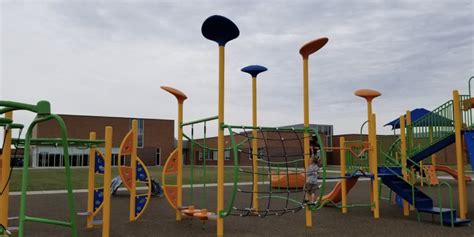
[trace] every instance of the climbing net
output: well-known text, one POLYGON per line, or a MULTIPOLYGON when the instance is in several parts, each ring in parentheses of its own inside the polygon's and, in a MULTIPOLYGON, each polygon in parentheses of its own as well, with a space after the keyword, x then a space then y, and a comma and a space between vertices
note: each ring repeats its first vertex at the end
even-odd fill
MULTIPOLYGON (((296 212, 308 207, 312 210, 317 210, 325 204, 321 200, 324 193, 326 181, 326 156, 321 138, 315 129, 256 127, 244 126, 222 125, 226 133, 225 140, 225 160, 227 172, 231 169, 232 176, 226 176, 226 207, 224 211, 218 214, 222 217, 229 216, 256 216, 260 217, 277 216, 296 212), (306 179, 305 157, 311 157, 311 153, 304 153, 304 138, 312 140, 313 146, 320 147, 320 187, 316 192, 319 197, 316 202, 308 206, 304 203, 306 191, 304 188, 306 179), (258 149, 253 152, 252 145, 256 140, 258 149), (253 157, 257 157, 257 167, 254 166, 253 157), (257 200, 259 208, 255 209, 255 200, 257 200), (254 176, 259 178, 256 185, 255 181, 254 176), (253 187, 258 184, 258 192, 253 187)), ((189 205, 205 208, 210 205, 208 191, 206 191, 212 181, 211 172, 209 164, 216 164, 217 157, 217 139, 213 137, 207 137, 207 127, 209 122, 216 118, 211 118, 193 123, 183 124, 183 128, 189 126, 187 130, 183 135, 189 142, 190 188, 183 206, 189 205), (196 128, 202 126, 201 138, 195 138, 196 128), (201 171, 197 173, 195 167, 199 163, 201 171)))

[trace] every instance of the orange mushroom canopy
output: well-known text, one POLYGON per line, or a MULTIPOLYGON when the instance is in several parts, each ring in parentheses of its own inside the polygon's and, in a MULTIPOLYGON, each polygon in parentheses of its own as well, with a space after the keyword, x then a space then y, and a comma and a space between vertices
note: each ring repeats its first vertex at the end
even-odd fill
POLYGON ((357 96, 362 97, 369 101, 373 100, 372 99, 382 95, 381 93, 375 90, 369 89, 362 89, 355 91, 354 95, 355 94, 357 96))
POLYGON ((324 37, 323 38, 319 38, 306 43, 301 48, 299 52, 305 60, 306 59, 310 56, 308 55, 310 55, 314 53, 320 49, 328 42, 328 38, 324 37))
POLYGON ((177 89, 171 87, 165 86, 161 86, 160 88, 174 95, 176 98, 180 103, 187 99, 187 97, 184 93, 177 89))

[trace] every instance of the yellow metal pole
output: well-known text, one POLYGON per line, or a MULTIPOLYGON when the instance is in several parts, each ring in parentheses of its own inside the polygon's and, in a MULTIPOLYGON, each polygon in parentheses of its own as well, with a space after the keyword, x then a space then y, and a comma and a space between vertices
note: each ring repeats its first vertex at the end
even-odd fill
POLYGON ((224 80, 225 46, 219 46, 219 83, 218 88, 219 90, 218 107, 218 159, 217 164, 218 162, 217 176, 218 174, 217 183, 218 187, 217 194, 217 212, 219 216, 217 220, 217 236, 223 236, 224 232, 224 220, 219 214, 224 208, 224 144, 224 131, 222 127, 224 123, 224 84, 225 80, 224 80))
MULTIPOLYGON (((406 134, 405 130, 406 132, 405 120, 404 116, 400 116, 399 120, 400 122, 400 136, 401 150, 402 170, 402 174, 404 178, 404 180, 408 182, 408 177, 406 168, 407 162, 407 153, 406 134)), ((409 206, 407 201, 403 200, 403 212, 405 216, 409 216, 409 206)))
POLYGON ((379 193, 378 166, 377 147, 376 126, 376 115, 372 114, 371 118, 372 132, 372 139, 373 145, 371 151, 373 153, 372 158, 373 176, 374 174, 373 185, 373 199, 375 203, 374 214, 374 219, 378 219, 380 215, 379 206, 380 208, 379 201, 379 193))
MULTIPOLYGON (((411 125, 411 111, 407 110, 406 113, 406 122, 408 138, 407 145, 408 148, 412 149, 414 145, 413 140, 413 128, 407 126, 411 125)), ((415 184, 416 182, 416 177, 414 173, 414 172, 409 174, 408 180, 411 184, 415 184)), ((413 205, 410 205, 410 210, 412 211, 416 210, 415 209, 413 205)))
MULTIPOLYGON (((183 145, 182 138, 183 134, 181 124, 182 124, 183 116, 183 103, 182 101, 178 101, 178 138, 177 143, 178 155, 177 166, 178 170, 177 175, 177 205, 178 207, 182 207, 183 197, 182 189, 183 169, 183 145)), ((177 209, 176 210, 176 220, 179 221, 182 219, 182 215, 181 210, 177 209)))
MULTIPOLYGON (((96 149, 93 145, 89 150, 89 160, 88 181, 88 196, 87 213, 88 213, 86 221, 86 226, 88 229, 93 228, 94 212, 94 199, 95 177, 95 149, 96 149)), ((96 140, 96 133, 94 132, 90 132, 89 136, 89 140, 96 140)))
POLYGON ((136 120, 132 120, 132 127, 133 139, 131 156, 130 161, 131 172, 130 199, 130 212, 129 217, 130 221, 135 221, 135 217, 136 193, 136 174, 137 152, 137 146, 138 140, 137 142, 138 136, 137 137, 138 127, 138 121, 136 120))
MULTIPOLYGON (((9 180, 11 161, 11 138, 12 136, 11 131, 13 130, 5 128, 4 131, 4 138, 5 138, 2 152, 1 157, 1 164, 0 162, 1 167, 0 184, 0 188, 3 188, 4 190, 0 197, 0 222, 6 229, 8 226, 8 221, 9 199, 9 180)), ((14 113, 10 112, 5 113, 5 118, 12 119, 14 113)))
MULTIPOLYGON (((303 58, 303 80, 304 86, 303 84, 304 96, 304 127, 307 128, 309 127, 309 79, 308 58, 303 58)), ((310 134, 306 132, 305 131, 304 142, 304 151, 305 165, 305 169, 309 168, 310 160, 310 134)), ((306 227, 312 227, 312 214, 310 209, 306 207, 305 211, 306 217, 306 227)))
POLYGON ((105 146, 104 169, 104 195, 102 215, 103 215, 102 232, 102 237, 109 237, 110 233, 110 217, 111 199, 110 195, 111 191, 111 180, 112 176, 111 172, 112 150, 112 144, 113 130, 111 126, 107 126, 105 130, 105 146))
MULTIPOLYGON (((345 152, 346 154, 345 145, 345 139, 344 137, 340 137, 340 174, 343 178, 346 174, 346 161, 345 152)), ((347 181, 344 177, 341 181, 341 189, 342 193, 341 195, 342 209, 342 213, 347 213, 347 181)))
POLYGON ((458 176, 458 187, 459 209, 459 218, 466 219, 467 208, 466 197, 466 183, 464 179, 464 167, 462 153, 462 141, 461 137, 462 121, 462 116, 460 106, 459 92, 456 90, 453 91, 454 115, 455 135, 456 161, 458 176))
POLYGON ((252 124, 254 128, 252 132, 252 135, 254 139, 252 141, 252 151, 253 173, 253 209, 254 211, 258 211, 259 206, 258 199, 258 163, 257 158, 258 160, 258 155, 257 130, 255 129, 257 126, 257 82, 256 77, 252 77, 252 124))
MULTIPOLYGON (((372 99, 366 98, 367 102, 368 124, 368 143, 370 144, 369 159, 369 170, 372 174, 374 173, 373 160, 373 156, 374 144, 372 140, 372 122, 372 99)), ((374 198, 373 200, 374 194, 373 185, 374 181, 370 181, 370 203, 373 204, 374 202, 374 198)), ((372 205, 370 210, 374 211, 374 207, 372 205)))

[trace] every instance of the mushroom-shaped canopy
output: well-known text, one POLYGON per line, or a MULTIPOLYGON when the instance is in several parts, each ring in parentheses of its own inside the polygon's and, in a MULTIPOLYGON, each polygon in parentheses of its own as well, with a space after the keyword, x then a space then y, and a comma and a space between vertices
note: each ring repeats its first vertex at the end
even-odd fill
POLYGON ((302 46, 299 52, 305 60, 306 59, 310 56, 308 55, 310 55, 314 53, 320 49, 328 42, 328 38, 324 37, 323 38, 319 38, 311 41, 307 43, 302 46))
POLYGON ((237 26, 232 21, 225 17, 217 15, 213 15, 206 19, 202 24, 201 31, 204 37, 210 40, 217 42, 219 46, 225 46, 226 43, 238 37, 240 32, 237 26))
POLYGON ((355 91, 354 95, 355 94, 357 96, 362 97, 369 101, 373 100, 372 99, 382 95, 381 93, 375 90, 369 89, 362 89, 355 91))
POLYGON ((249 73, 252 77, 258 77, 256 76, 260 73, 269 70, 266 67, 258 65, 250 65, 241 69, 242 73, 243 72, 249 73))
POLYGON ((182 92, 174 88, 166 86, 161 86, 160 88, 174 95, 180 104, 181 103, 188 98, 187 97, 183 92, 182 92))

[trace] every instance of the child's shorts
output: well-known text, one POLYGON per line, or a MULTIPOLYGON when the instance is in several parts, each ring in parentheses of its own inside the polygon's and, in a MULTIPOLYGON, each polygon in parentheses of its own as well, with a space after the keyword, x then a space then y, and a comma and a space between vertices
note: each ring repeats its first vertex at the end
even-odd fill
POLYGON ((312 194, 315 193, 316 190, 319 189, 319 185, 318 184, 306 183, 305 186, 305 190, 308 194, 312 194))

